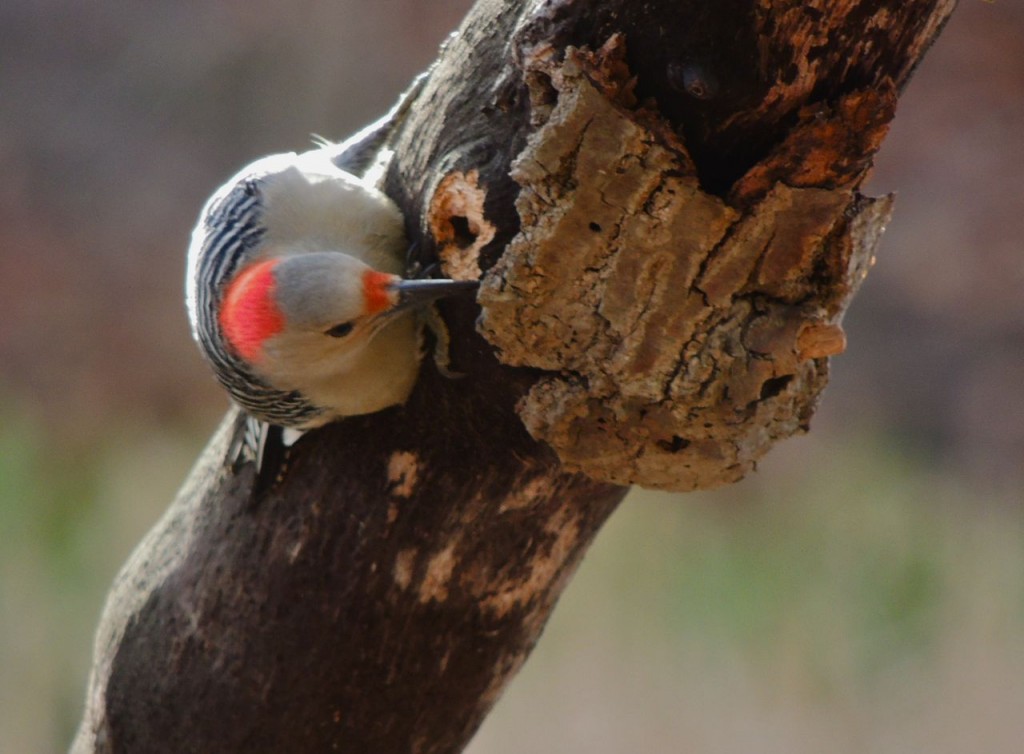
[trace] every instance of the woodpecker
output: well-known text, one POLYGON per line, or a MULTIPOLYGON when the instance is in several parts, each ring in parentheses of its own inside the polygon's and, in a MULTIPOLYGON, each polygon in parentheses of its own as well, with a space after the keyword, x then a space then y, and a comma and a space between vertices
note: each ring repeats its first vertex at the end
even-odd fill
POLYGON ((345 416, 371 413, 404 402, 413 387, 421 358, 420 336, 425 319, 422 309, 438 298, 474 290, 477 282, 440 279, 403 279, 407 245, 403 217, 398 207, 369 181, 344 170, 337 151, 326 146, 303 153, 272 155, 248 165, 215 192, 202 211, 188 253, 186 295, 192 333, 217 377, 237 404, 252 416, 268 424, 305 431, 345 416))

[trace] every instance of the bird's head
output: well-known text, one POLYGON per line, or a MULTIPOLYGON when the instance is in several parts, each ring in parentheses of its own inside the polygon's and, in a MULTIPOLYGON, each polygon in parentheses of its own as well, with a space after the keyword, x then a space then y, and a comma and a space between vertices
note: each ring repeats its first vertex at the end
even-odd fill
POLYGON ((256 370, 278 384, 297 381, 287 375, 313 377, 341 370, 359 356, 380 331, 409 311, 439 298, 475 289, 476 281, 432 280, 406 280, 397 275, 381 272, 350 255, 339 252, 317 252, 262 259, 242 268, 227 284, 220 303, 219 324, 228 346, 256 370))

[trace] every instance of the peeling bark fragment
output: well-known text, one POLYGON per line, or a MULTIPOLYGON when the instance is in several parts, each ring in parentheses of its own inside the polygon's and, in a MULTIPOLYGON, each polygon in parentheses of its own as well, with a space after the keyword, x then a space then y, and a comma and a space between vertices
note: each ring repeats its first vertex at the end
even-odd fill
POLYGON ((824 243, 844 220, 845 211, 853 202, 852 191, 810 188, 796 189, 780 184, 775 186, 767 198, 753 207, 753 216, 758 217, 764 226, 771 229, 771 237, 759 258, 756 278, 751 281, 751 288, 787 303, 796 303, 814 297, 822 282, 814 278, 816 264, 825 252, 824 243))
POLYGON ((419 599, 422 604, 432 601, 441 602, 448 600, 449 586, 456 563, 454 553, 457 542, 449 541, 441 550, 431 556, 426 568, 426 573, 420 586, 419 599))
POLYGON ((798 113, 798 124, 772 153, 740 179, 730 193, 730 203, 745 205, 761 197, 780 182, 796 187, 816 187, 839 188, 858 185, 883 141, 895 112, 896 92, 893 82, 887 81, 877 89, 858 91, 843 96, 835 107, 822 103, 805 106, 798 113))
POLYGON ((388 460, 387 480, 393 496, 401 498, 409 498, 415 490, 419 471, 419 461, 415 453, 404 451, 395 451, 388 460))
POLYGON ((512 176, 522 188, 516 205, 522 228, 482 283, 480 332, 499 350, 504 363, 549 371, 518 405, 528 432, 552 446, 567 468, 606 482, 680 490, 712 487, 739 480, 775 441, 805 429, 827 377, 826 356, 841 352, 845 342, 838 322, 873 253, 878 234, 859 220, 865 212, 876 222, 890 201, 865 199, 849 186, 858 183, 871 155, 858 162, 845 158, 881 136, 890 107, 870 134, 857 130, 872 98, 856 94, 839 105, 835 122, 815 120, 747 175, 739 193, 746 205, 733 206, 702 190, 682 143, 660 137, 668 129, 647 127, 655 118, 647 108, 641 116, 622 105, 621 83, 629 74, 608 56, 625 53, 620 39, 594 54, 569 48, 560 63, 550 55, 534 57, 526 81, 542 81, 556 93, 547 116, 512 166, 512 176), (793 166, 782 163, 799 148, 807 159, 793 166), (775 180, 785 166, 801 186, 775 180))
POLYGON ((839 324, 817 324, 807 323, 800 330, 797 336, 797 356, 799 360, 815 359, 840 354, 846 349, 846 335, 839 324))
POLYGON ((768 95, 755 111, 744 116, 763 119, 786 113, 796 104, 802 103, 825 81, 834 82, 859 80, 876 87, 882 77, 901 87, 954 8, 956 0, 942 0, 929 4, 918 2, 889 3, 839 0, 794 3, 787 0, 758 0, 755 5, 760 59, 771 84, 768 95))

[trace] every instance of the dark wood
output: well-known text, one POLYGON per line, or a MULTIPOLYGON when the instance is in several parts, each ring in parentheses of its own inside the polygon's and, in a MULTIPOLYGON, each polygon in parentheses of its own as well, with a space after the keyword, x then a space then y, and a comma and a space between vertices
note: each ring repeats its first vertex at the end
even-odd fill
MULTIPOLYGON (((480 308, 469 301, 443 304, 452 337, 452 367, 466 375, 457 381, 442 377, 428 358, 409 404, 371 416, 347 419, 306 435, 295 445, 279 482, 263 495, 252 495, 253 466, 232 464, 232 449, 244 421, 231 412, 165 516, 141 544, 115 582, 101 623, 85 715, 72 752, 376 752, 429 754, 460 751, 531 650, 584 552, 627 490, 607 468, 590 468, 604 483, 571 470, 588 468, 579 448, 547 426, 542 401, 572 383, 602 399, 585 358, 554 346, 509 316, 530 302, 550 313, 587 299, 551 297, 540 280, 532 300, 529 255, 539 250, 555 270, 599 249, 617 264, 633 259, 609 244, 559 230, 531 248, 530 232, 553 228, 542 199, 569 210, 579 195, 557 181, 599 180, 585 161, 616 146, 564 147, 571 118, 597 112, 652 157, 630 180, 682 180, 696 204, 740 233, 730 247, 713 243, 696 279, 706 306, 744 296, 753 285, 768 314, 749 322, 738 344, 793 374, 743 371, 753 361, 734 361, 728 389, 754 394, 744 426, 775 421, 758 410, 788 392, 804 427, 841 334, 830 327, 850 299, 860 263, 872 251, 887 210, 856 192, 893 111, 894 98, 953 7, 949 0, 849 0, 818 4, 782 2, 598 2, 482 0, 447 46, 397 139, 386 187, 406 212, 424 263, 440 257, 448 272, 479 269, 485 276, 483 336, 476 330, 480 308), (752 230, 769 227, 748 218, 779 214, 779 201, 799 220, 770 226, 792 233, 792 243, 775 250, 752 230), (817 330, 775 318, 778 302, 796 308, 805 296, 827 311, 817 330), (532 169, 526 157, 572 155, 574 164, 532 169), (758 261, 757 273, 737 273, 740 257, 758 261), (792 273, 813 262, 813 281, 792 273), (824 242, 819 227, 833 225, 846 218, 824 242)), ((602 292, 629 307, 633 295, 618 283, 602 292)), ((686 454, 691 438, 667 439, 664 453, 686 454)), ((630 248, 643 261, 645 237, 638 233, 630 248)), ((707 422, 737 423, 736 415, 711 413, 707 422)), ((640 403, 620 403, 625 423, 640 403)), ((708 335, 690 320, 691 340, 708 335)), ((615 379, 646 375, 631 368, 615 379)))

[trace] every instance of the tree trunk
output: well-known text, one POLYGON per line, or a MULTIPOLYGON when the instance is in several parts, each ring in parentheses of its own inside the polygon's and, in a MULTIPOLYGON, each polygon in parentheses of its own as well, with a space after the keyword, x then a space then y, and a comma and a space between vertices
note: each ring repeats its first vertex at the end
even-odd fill
POLYGON ((896 96, 951 11, 954 0, 686 1, 480 0, 445 49, 394 138, 385 187, 404 209, 424 262, 439 259, 450 276, 483 278, 479 302, 444 303, 457 379, 442 377, 428 358, 408 405, 335 423, 301 438, 272 486, 254 493, 254 466, 230 463, 244 420, 231 412, 166 515, 136 550, 112 587, 99 632, 86 709, 72 752, 456 752, 462 749, 534 645, 559 595, 600 527, 632 484, 674 489, 704 488, 737 480, 776 440, 805 429, 827 377, 827 357, 844 350, 841 317, 871 260, 892 202, 858 193, 894 111, 896 96))

